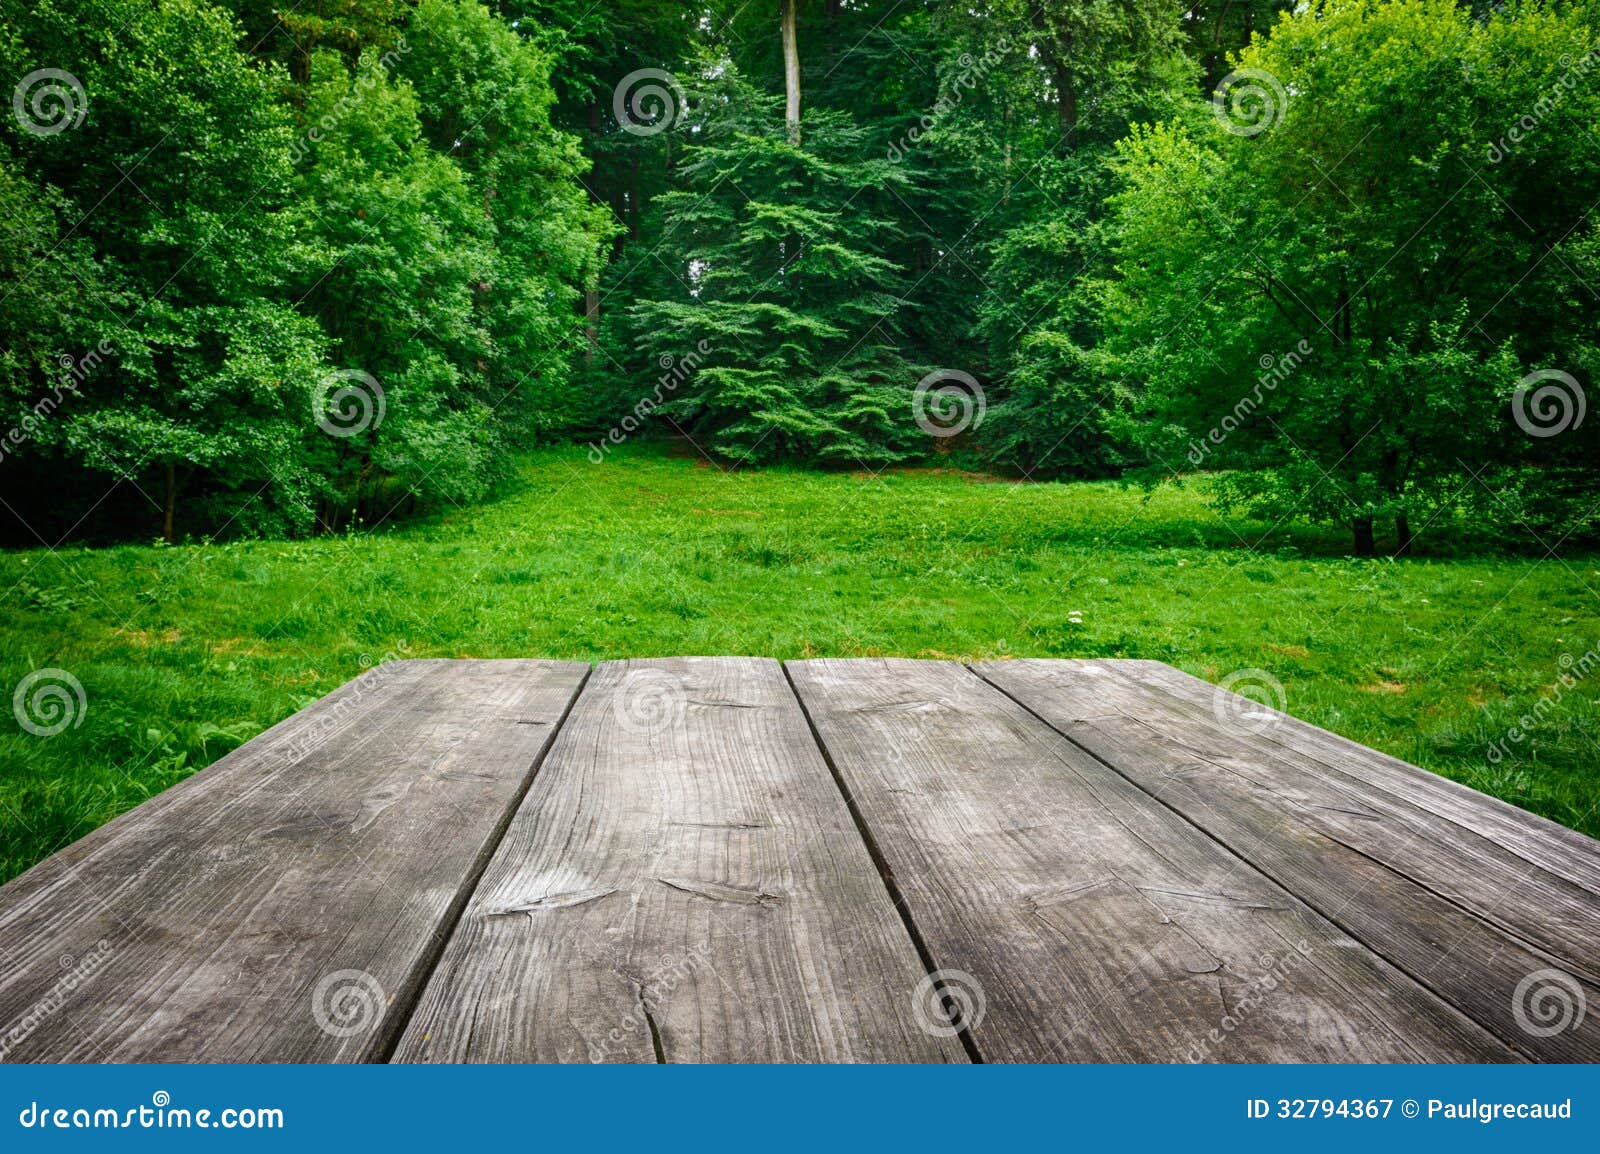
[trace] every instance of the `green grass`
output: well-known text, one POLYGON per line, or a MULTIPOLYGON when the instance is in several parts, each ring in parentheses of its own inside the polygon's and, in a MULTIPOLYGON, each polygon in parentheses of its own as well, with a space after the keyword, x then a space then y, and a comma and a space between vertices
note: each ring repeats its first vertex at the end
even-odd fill
POLYGON ((1600 644, 1600 559, 1358 560, 1342 557, 1343 535, 1217 517, 1196 487, 1164 487, 1149 496, 1111 484, 1018 485, 962 473, 820 474, 781 470, 724 473, 654 447, 628 447, 600 466, 578 449, 553 449, 530 456, 515 490, 492 504, 396 528, 307 541, 0 553, 0 686, 8 693, 32 669, 62 667, 83 683, 88 703, 79 726, 42 739, 6 720, 0 739, 0 877, 7 877, 200 767, 376 662, 390 656, 547 656, 588 659, 675 654, 1144 657, 1163 660, 1215 681, 1240 668, 1265 668, 1285 684, 1289 712, 1596 835, 1600 676, 1569 689, 1531 737, 1493 765, 1486 751, 1555 684, 1564 664, 1600 644))

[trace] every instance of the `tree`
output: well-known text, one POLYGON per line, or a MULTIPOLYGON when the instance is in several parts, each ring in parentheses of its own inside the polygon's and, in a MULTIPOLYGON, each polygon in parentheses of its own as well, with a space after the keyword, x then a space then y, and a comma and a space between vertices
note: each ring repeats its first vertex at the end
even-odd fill
MULTIPOLYGON (((1545 349, 1571 349, 1574 368, 1593 346, 1592 303, 1585 318, 1564 301, 1500 310, 1552 253, 1558 266, 1581 260, 1586 230, 1567 236, 1581 216, 1543 209, 1525 156, 1503 171, 1483 175, 1495 128, 1560 81, 1561 60, 1582 57, 1595 36, 1571 10, 1513 12, 1481 23, 1449 0, 1336 0, 1289 14, 1234 62, 1247 87, 1201 114, 1135 133, 1118 151, 1123 187, 1113 198, 1119 278, 1108 288, 1107 314, 1124 376, 1144 382, 1146 445, 1164 469, 1224 468, 1223 501, 1251 503, 1273 517, 1296 515, 1349 525, 1358 554, 1375 550, 1377 522, 1392 521, 1399 553, 1431 516, 1483 501, 1480 468, 1535 452, 1512 423, 1508 399, 1545 349), (1522 334, 1551 332, 1537 349, 1522 334)), ((1536 137, 1539 184, 1571 203, 1591 204, 1600 192, 1595 137, 1550 126, 1536 137)), ((1600 103, 1577 85, 1563 99, 1562 114, 1594 124, 1600 103)))
POLYGON ((797 147, 801 144, 801 76, 798 47, 797 26, 799 0, 782 0, 781 38, 784 63, 785 103, 785 124, 788 142, 797 147))
POLYGON ((704 348, 691 377, 672 381, 662 410, 715 451, 743 460, 881 463, 902 458, 916 438, 911 392, 919 374, 896 352, 902 272, 886 254, 897 239, 888 223, 850 207, 857 196, 904 183, 904 175, 886 159, 863 159, 865 135, 842 113, 812 109, 803 147, 797 144, 771 101, 754 91, 727 60, 706 71, 715 78, 696 105, 702 109, 680 170, 685 187, 657 198, 663 221, 661 263, 672 272, 660 295, 638 302, 629 313, 638 350, 647 361, 680 357, 704 348))
POLYGON ((1112 476, 1135 458, 1117 422, 1128 385, 1112 372, 1102 351, 1102 308, 1094 286, 1110 272, 1101 226, 1112 181, 1107 165, 1113 146, 1138 121, 1174 116, 1193 96, 1194 68, 1184 55, 1179 11, 1167 0, 1065 5, 1028 0, 995 0, 974 12, 963 9, 946 17, 942 29, 957 56, 947 75, 969 93, 944 115, 920 155, 919 177, 957 207, 952 219, 981 222, 960 255, 971 275, 967 360, 985 369, 993 397, 979 445, 988 463, 1032 477, 1112 476))
POLYGON ((601 248, 618 229, 607 211, 586 196, 580 180, 589 167, 575 134, 551 131, 556 99, 551 79, 552 52, 529 41, 474 0, 420 0, 398 70, 417 92, 424 135, 436 153, 449 156, 459 167, 486 221, 493 247, 487 276, 476 285, 474 301, 496 354, 484 366, 484 399, 498 411, 496 426, 510 444, 526 444, 537 434, 568 429, 588 413, 571 370, 580 335, 579 294, 598 280, 601 248))
POLYGON ((45 0, 0 22, 0 70, 30 85, 28 115, 0 121, 0 196, 17 206, 0 258, 30 290, 3 311, 10 352, 0 359, 0 400, 31 423, 10 475, 51 476, 50 501, 25 487, 14 511, 23 524, 74 528, 90 516, 127 534, 137 520, 171 539, 186 532, 298 532, 339 526, 352 511, 375 518, 406 504, 478 500, 507 469, 511 451, 538 435, 570 425, 586 407, 569 374, 582 286, 593 283, 608 227, 578 184, 586 165, 573 137, 553 130, 550 57, 474 0, 335 0, 293 17, 302 37, 288 45, 271 13, 255 0, 233 0, 240 21, 204 2, 45 0), (63 400, 58 367, 71 364, 63 400))
MULTIPOLYGON (((621 351, 614 344, 601 351, 603 293, 601 280, 610 267, 614 281, 640 261, 623 256, 628 243, 641 241, 646 213, 655 196, 668 187, 674 136, 666 131, 683 112, 669 88, 667 101, 651 108, 661 119, 639 125, 617 119, 619 106, 627 113, 631 99, 690 56, 694 39, 701 34, 700 13, 692 6, 661 5, 653 0, 612 0, 604 5, 585 0, 507 0, 501 7, 513 28, 539 46, 550 61, 556 101, 551 113, 553 123, 577 137, 590 168, 579 176, 592 204, 609 212, 609 227, 594 226, 594 263, 584 282, 585 372, 577 381, 586 398, 586 418, 605 408, 612 360, 621 351)), ((613 284, 619 300, 629 295, 625 286, 613 284)))
MULTIPOLYGON (((134 488, 129 508, 153 509, 164 536, 176 534, 186 501, 195 508, 193 522, 236 519, 252 529, 304 527, 315 479, 299 451, 321 346, 314 326, 296 313, 284 290, 295 251, 281 206, 289 190, 291 129, 273 70, 253 68, 234 48, 237 28, 222 10, 189 0, 153 6, 128 0, 93 6, 70 0, 48 0, 8 17, 10 36, 0 37, 0 73, 26 75, 42 59, 64 72, 62 97, 83 109, 80 123, 39 135, 8 117, 14 148, 29 178, 67 198, 104 275, 86 285, 92 346, 111 349, 50 426, 39 446, 90 472, 134 488)), ((48 261, 32 271, 33 280, 58 274, 48 261)))

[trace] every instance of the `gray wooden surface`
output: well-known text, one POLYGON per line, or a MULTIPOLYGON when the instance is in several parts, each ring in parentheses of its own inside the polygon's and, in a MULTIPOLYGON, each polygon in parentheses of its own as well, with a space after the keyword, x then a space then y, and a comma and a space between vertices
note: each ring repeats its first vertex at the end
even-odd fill
POLYGON ((402 1040, 396 1059, 462 1061, 918 1062, 967 1060, 958 1039, 928 1036, 916 1026, 910 994, 925 973, 777 663, 766 659, 688 659, 607 663, 600 666, 489 867, 402 1040))
POLYGON ((357 1061, 375 1058, 399 1024, 389 1014, 421 981, 587 671, 581 664, 528 661, 407 661, 381 666, 36 867, 0 890, 0 1043, 8 1060, 89 1061, 357 1061))
POLYGON ((973 667, 931 661, 680 658, 586 665, 535 661, 403 661, 376 669, 0 888, 0 1061, 1600 1061, 1600 843, 1150 661, 1008 661, 973 667))
POLYGON ((795 662, 788 669, 824 743, 874 837, 938 968, 969 976, 988 1002, 971 1032, 983 1058, 1001 1061, 1180 1061, 1212 1052, 1233 1061, 1506 1061, 1508 1050, 1177 815, 956 664, 888 659, 795 662), (1261 1004, 1247 1013, 1237 1009, 1257 993, 1261 1004))
POLYGON ((1553 968, 1570 978, 1575 1005, 1600 1005, 1594 970, 1600 959, 1600 897, 1509 852, 1481 835, 1361 782, 1271 740, 1289 719, 1266 723, 1245 737, 1235 734, 1215 710, 1178 712, 1167 695, 1149 690, 1138 671, 1113 663, 1016 661, 979 667, 979 672, 1066 736, 1293 892, 1361 942, 1452 1003, 1464 1007, 1508 1044, 1544 1061, 1581 1061, 1600 1053, 1600 1015, 1585 1014, 1570 1027, 1547 1035, 1525 1028, 1530 1005, 1516 991, 1527 975, 1553 968))

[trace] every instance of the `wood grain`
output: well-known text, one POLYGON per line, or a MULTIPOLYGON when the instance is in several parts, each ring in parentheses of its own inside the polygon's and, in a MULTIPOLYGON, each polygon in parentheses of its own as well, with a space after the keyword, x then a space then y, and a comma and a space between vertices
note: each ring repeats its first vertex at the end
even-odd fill
POLYGON ((403 661, 380 666, 0 888, 0 1048, 8 1061, 360 1061, 381 1055, 588 669, 581 664, 533 661, 403 661))
MULTIPOLYGON (((1541 949, 1564 968, 1591 982, 1600 982, 1600 893, 1534 863, 1541 857, 1582 865, 1584 854, 1565 852, 1572 830, 1552 839, 1553 824, 1507 805, 1468 790, 1451 795, 1428 786, 1448 781, 1413 766, 1352 757, 1341 740, 1271 709, 1245 733, 1230 730, 1229 718, 1239 709, 1260 709, 1234 696, 1231 707, 1214 687, 1205 704, 1171 693, 1170 667, 1144 662, 1110 662, 1083 667, 1113 676, 1142 694, 1141 720, 1212 762, 1252 780, 1281 798, 1284 807, 1324 836, 1346 844, 1541 949), (1384 775, 1377 780, 1360 772, 1360 761, 1368 760, 1384 775)), ((1600 845, 1583 837, 1591 851, 1600 845)))
POLYGON ((1516 1057, 1504 1045, 1266 877, 959 665, 904 660, 828 661, 791 662, 791 677, 935 964, 972 1009, 969 1033, 983 1059, 1003 1061, 1507 1061, 1516 1057))
POLYGON ((915 1022, 911 996, 926 974, 776 662, 758 659, 686 658, 602 664, 595 672, 484 876, 395 1053, 397 1061, 732 1062, 966 1061, 958 1039, 927 1034, 915 1022))
MULTIPOLYGON (((1364 796, 1397 798, 1448 821, 1456 828, 1440 827, 1438 836, 1449 840, 1461 836, 1462 829, 1490 842, 1594 894, 1600 894, 1600 841, 1483 793, 1277 711, 1268 709, 1279 721, 1255 737, 1264 748, 1297 753, 1345 789, 1360 790, 1364 796)), ((1158 688, 1170 698, 1162 702, 1162 710, 1206 724, 1214 722, 1218 688, 1162 662, 1133 660, 1104 663, 1149 688, 1158 688)), ((1251 701, 1250 708, 1264 708, 1251 701)))
MULTIPOLYGON (((1269 739, 1282 726, 1257 717, 1258 732, 1229 732, 1230 723, 1176 708, 1173 697, 1145 683, 1142 671, 1113 662, 1014 661, 980 665, 979 672, 1045 721, 1239 854, 1362 942, 1526 1055, 1543 1060, 1600 1060, 1600 1021, 1587 1014, 1552 1034, 1542 1030, 1532 992, 1556 970, 1570 1000, 1600 1004, 1595 979, 1595 944, 1600 941, 1600 900, 1580 886, 1394 792, 1354 778, 1269 739)), ((1516 840, 1524 848, 1543 834, 1531 821, 1516 840)), ((1560 856, 1560 840, 1546 850, 1560 856)))

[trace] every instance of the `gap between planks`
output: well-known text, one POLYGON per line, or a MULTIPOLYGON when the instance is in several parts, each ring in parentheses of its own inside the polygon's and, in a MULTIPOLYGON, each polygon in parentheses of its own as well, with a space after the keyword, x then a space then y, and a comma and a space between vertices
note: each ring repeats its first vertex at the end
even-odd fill
POLYGON ((454 936, 462 916, 477 890, 484 873, 503 840, 514 818, 530 791, 559 735, 594 674, 594 665, 590 662, 557 720, 553 723, 549 739, 540 750, 532 766, 469 870, 458 893, 436 927, 417 972, 405 988, 398 992, 382 1020, 380 1034, 370 1059, 373 1064, 390 1062, 403 1033, 449 942, 454 936))

